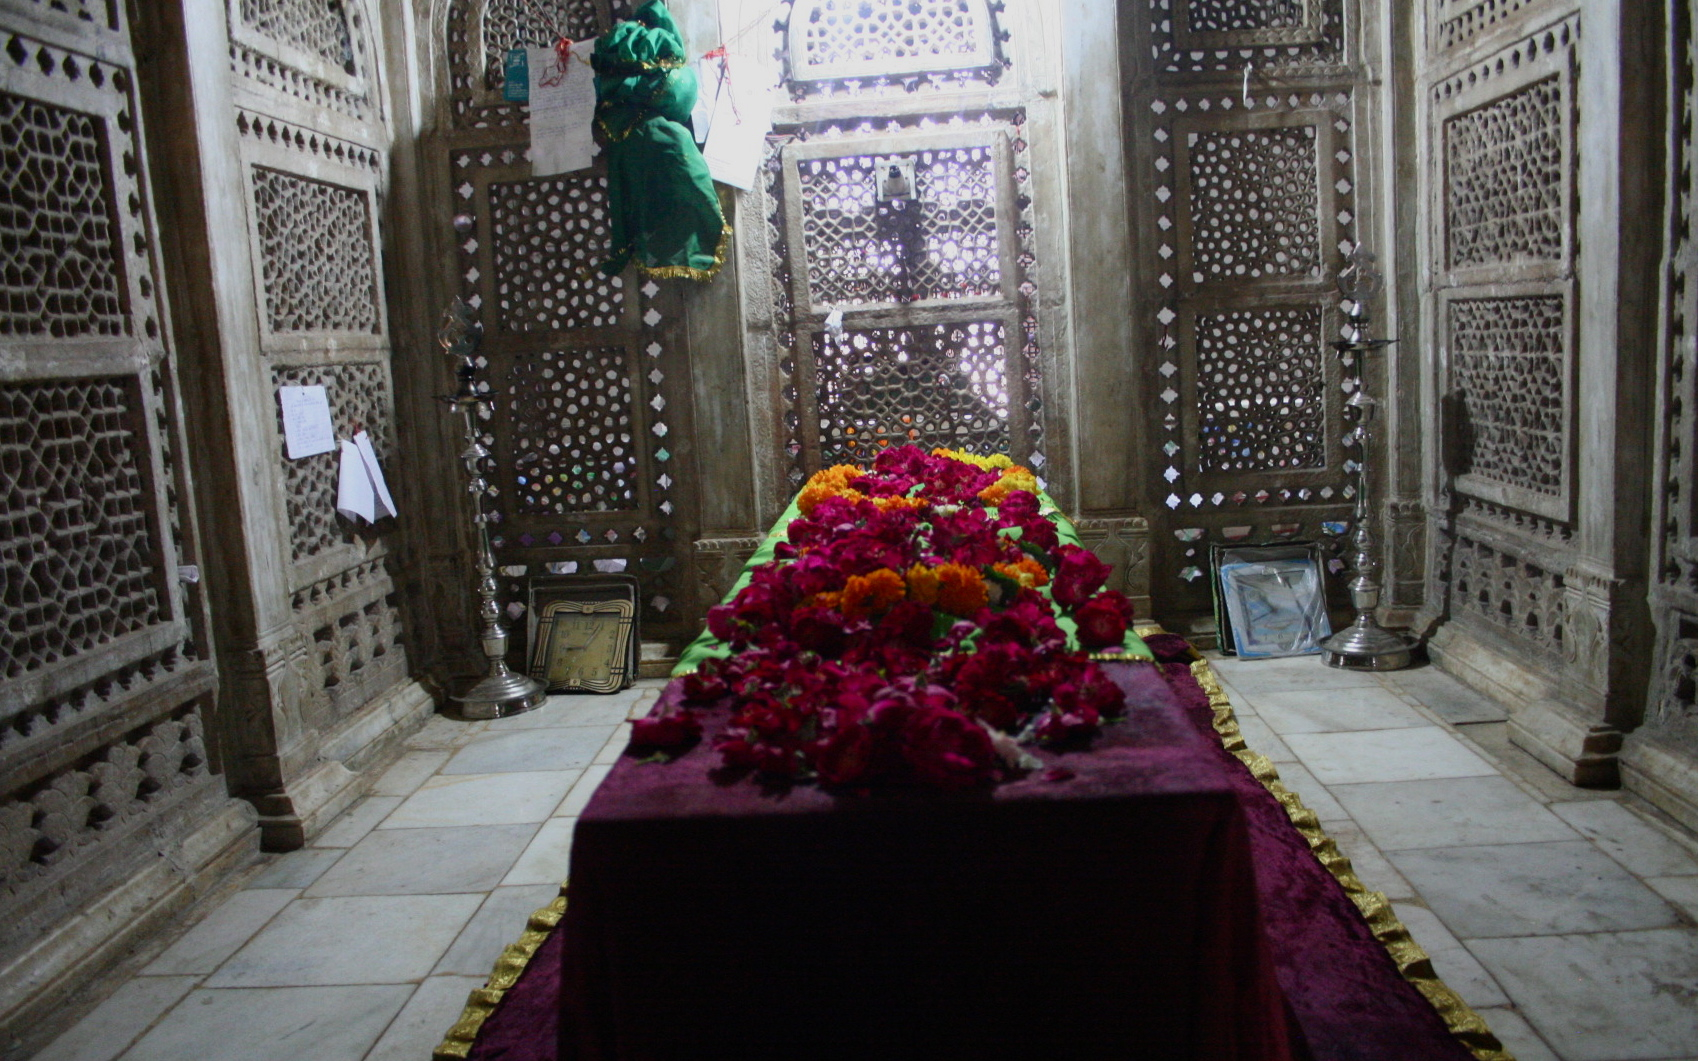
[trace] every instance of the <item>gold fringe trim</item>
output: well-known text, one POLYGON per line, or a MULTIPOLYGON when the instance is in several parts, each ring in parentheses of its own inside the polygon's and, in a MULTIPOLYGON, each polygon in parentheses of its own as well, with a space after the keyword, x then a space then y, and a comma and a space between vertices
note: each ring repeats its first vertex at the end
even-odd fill
POLYGON ((705 282, 714 278, 722 267, 726 259, 733 230, 729 224, 724 224, 719 242, 715 251, 713 264, 705 269, 677 265, 648 268, 639 262, 637 266, 638 272, 646 277, 657 279, 686 279, 705 282))
MULTIPOLYGON (((1192 674, 1208 698, 1214 716, 1213 725, 1223 744, 1278 801, 1319 861, 1341 885, 1405 979, 1428 1000, 1453 1034, 1480 1061, 1515 1061, 1480 1016, 1437 976, 1426 953, 1414 940, 1383 893, 1369 890, 1356 875, 1352 866, 1298 795, 1284 787, 1272 762, 1247 747, 1229 700, 1208 661, 1193 650, 1192 674)), ((504 949, 485 985, 472 991, 460 1017, 433 1052, 433 1061, 464 1061, 483 1026, 524 971, 533 956, 561 920, 566 908, 566 884, 562 884, 558 898, 532 914, 518 940, 504 949)), ((1158 623, 1135 623, 1134 630, 1141 637, 1166 633, 1158 623)))
MULTIPOLYGON (((1318 860, 1342 886, 1405 979, 1423 995, 1442 1018, 1455 1038, 1472 1051, 1477 1061, 1515 1061, 1483 1019, 1437 976, 1426 953, 1414 940, 1383 893, 1369 890, 1356 875, 1351 864, 1321 827, 1314 812, 1305 807, 1298 795, 1284 787, 1272 762, 1246 745, 1228 698, 1208 661, 1193 650, 1192 674, 1209 699, 1214 715, 1213 725, 1224 746, 1277 799, 1318 860)), ((1147 633, 1162 632, 1158 626, 1147 633)))
POLYGON ((562 883, 559 896, 548 905, 534 912, 528 920, 526 928, 517 941, 507 946, 497 960, 485 985, 472 991, 460 1017, 433 1052, 433 1061, 460 1061, 467 1057, 484 1023, 495 1011, 507 992, 516 983, 531 959, 560 921, 566 908, 566 885, 562 883))

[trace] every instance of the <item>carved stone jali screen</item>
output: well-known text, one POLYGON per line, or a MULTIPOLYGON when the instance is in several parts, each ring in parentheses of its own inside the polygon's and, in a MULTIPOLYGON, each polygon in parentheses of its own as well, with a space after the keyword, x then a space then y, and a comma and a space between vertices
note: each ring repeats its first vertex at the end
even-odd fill
POLYGON ((884 446, 909 442, 1010 455, 1042 472, 1042 410, 1029 186, 1022 113, 968 115, 965 128, 921 117, 798 129, 769 162, 766 187, 779 342, 786 489, 794 490, 812 470, 835 463, 866 463, 884 446), (893 169, 912 176, 911 198, 883 198, 880 188, 893 169), (841 328, 826 325, 835 312, 841 328))
POLYGON ((1139 319, 1144 337, 1146 432, 1159 478, 1149 488, 1156 530, 1152 592, 1159 609, 1177 616, 1209 610, 1207 544, 1211 541, 1266 541, 1301 537, 1338 543, 1348 529, 1358 455, 1342 403, 1353 392, 1360 366, 1342 363, 1329 344, 1340 332, 1335 276, 1357 237, 1357 97, 1341 2, 1321 0, 1148 0, 1134 28, 1155 75, 1126 97, 1129 165, 1137 180, 1135 222, 1143 227, 1139 319))
POLYGON ((1026 171, 1013 166, 1018 131, 987 116, 976 131, 915 130, 895 136, 830 136, 793 142, 774 159, 774 219, 785 243, 775 248, 792 328, 781 337, 793 353, 783 361, 784 430, 793 489, 809 470, 837 463, 866 463, 884 446, 913 442, 1042 462, 1035 318, 1031 311, 1029 223, 1021 217, 1026 171), (912 174, 911 198, 882 198, 881 184, 892 170, 912 174), (841 328, 826 326, 836 312, 841 328))
POLYGON ((1565 576, 1575 524, 1576 313, 1573 255, 1574 198, 1575 54, 1579 25, 1570 18, 1493 53, 1480 54, 1433 83, 1429 91, 1435 174, 1430 193, 1436 290, 1433 319, 1443 357, 1441 426, 1458 512, 1448 591, 1451 609, 1471 628, 1555 660, 1565 655, 1565 576))
POLYGON ((130 28, 121 5, 0 4, 0 593, 0 1041, 10 1042, 45 1016, 42 985, 80 970, 102 948, 122 949, 159 924, 174 899, 240 857, 252 811, 227 799, 205 731, 218 681, 205 641, 206 612, 194 578, 200 564, 179 415, 177 356, 163 283, 130 28), (103 923, 68 933, 64 927, 97 898, 107 904, 103 923))
POLYGON ((613 9, 587 0, 459 0, 448 7, 444 133, 435 139, 430 157, 444 178, 438 235, 454 256, 454 281, 442 300, 458 295, 474 308, 485 331, 480 351, 494 411, 485 426, 496 488, 490 529, 518 662, 524 656, 528 578, 553 574, 629 573, 641 581, 641 624, 644 638, 685 638, 689 586, 681 576, 691 534, 691 447, 689 372, 683 356, 682 302, 675 281, 647 281, 633 269, 609 278, 597 270, 609 251, 610 220, 605 166, 557 175, 535 175, 529 161, 528 106, 501 99, 502 63, 510 46, 593 38, 610 26, 613 9))

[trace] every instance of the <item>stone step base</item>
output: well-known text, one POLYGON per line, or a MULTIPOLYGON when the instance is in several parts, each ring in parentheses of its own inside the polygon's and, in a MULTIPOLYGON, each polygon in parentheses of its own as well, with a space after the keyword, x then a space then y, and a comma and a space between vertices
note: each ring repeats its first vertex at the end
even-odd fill
POLYGON ((677 647, 669 641, 644 641, 639 646, 638 679, 665 678, 669 676, 678 659, 679 652, 677 647))

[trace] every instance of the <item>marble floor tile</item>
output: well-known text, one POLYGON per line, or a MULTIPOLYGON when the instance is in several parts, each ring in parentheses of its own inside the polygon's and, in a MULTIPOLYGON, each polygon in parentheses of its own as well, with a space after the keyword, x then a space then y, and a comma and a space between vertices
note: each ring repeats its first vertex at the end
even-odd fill
POLYGON ((1551 809, 1631 872, 1640 876, 1681 876, 1698 874, 1698 862, 1687 849, 1661 832, 1627 807, 1612 800, 1554 803, 1551 809))
POLYGON ((1690 1057, 1698 1046, 1698 929, 1680 928, 1648 931, 1544 936, 1469 941, 1468 947, 1494 975, 1521 1012, 1565 1061, 1626 1061, 1690 1057))
POLYGON ((1386 683, 1412 696, 1444 720, 1454 725, 1461 724, 1503 721, 1507 719, 1507 711, 1502 705, 1434 666, 1429 665, 1383 674, 1386 683))
POLYGON ((504 877, 534 836, 538 826, 528 824, 421 828, 379 829, 369 834, 336 865, 303 894, 308 898, 355 895, 414 895, 490 891, 504 877))
POLYGON ((485 731, 485 735, 527 729, 590 726, 614 726, 626 719, 633 704, 644 699, 647 691, 633 688, 610 694, 553 694, 541 708, 505 719, 492 720, 485 731))
POLYGON ((144 975, 187 975, 210 974, 258 932, 299 893, 292 889, 249 889, 234 893, 210 912, 142 971, 144 975))
POLYGON ((112 1061, 161 1017, 189 993, 200 979, 193 976, 146 976, 135 978, 120 986, 112 995, 36 1055, 31 1061, 112 1061))
POLYGON ((1387 856, 1417 890, 1431 910, 1461 939, 1657 928, 1678 923, 1678 915, 1668 904, 1586 841, 1571 841, 1388 851, 1387 856))
POLYGON ((1494 767, 1439 726, 1420 727, 1337 733, 1286 733, 1286 743, 1323 784, 1332 785, 1490 775, 1497 773, 1494 767))
POLYGON ((502 881, 504 885, 558 885, 567 880, 573 834, 577 821, 577 817, 554 817, 546 821, 502 881))
POLYGON ((627 722, 619 727, 608 739, 594 759, 594 765, 610 765, 617 762, 618 758, 622 755, 630 740, 631 724, 627 722))
POLYGON ((306 847, 274 857, 272 861, 247 883, 249 888, 273 889, 300 889, 309 886, 345 854, 346 848, 328 848, 306 847))
POLYGON ((596 790, 610 773, 612 766, 608 764, 595 764, 585 769, 566 797, 553 813, 553 817, 575 817, 581 814, 596 790))
POLYGON ((577 770, 477 775, 439 775, 427 782, 384 820, 382 828, 473 826, 540 822, 548 818, 583 771, 577 770))
POLYGON ((1500 1007, 1486 1008, 1475 1007, 1476 1011, 1516 1061, 1562 1061, 1519 1013, 1512 1009, 1500 1007))
POLYGON ((1295 762, 1295 755, 1280 737, 1259 716, 1242 714, 1235 711, 1241 734, 1250 750, 1262 755, 1277 763, 1295 762))
POLYGON ((406 983, 421 979, 428 974, 481 903, 482 895, 468 894, 297 899, 207 980, 207 987, 270 987, 406 983))
POLYGON ((238 1061, 360 1061, 415 990, 411 984, 365 986, 195 990, 121 1057, 123 1061, 238 1061))
POLYGON ((1416 898, 1416 891, 1353 820, 1330 820, 1323 823, 1323 827, 1342 853, 1349 859, 1358 878, 1369 889, 1381 892, 1394 901, 1416 898))
POLYGON ((1580 836, 1541 804, 1501 776, 1486 776, 1334 786, 1333 794, 1378 846, 1386 850, 1448 846, 1574 840, 1580 836))
POLYGON ((407 751, 378 778, 371 791, 370 795, 405 797, 417 789, 423 782, 436 773, 449 758, 450 752, 443 750, 421 750, 407 751))
POLYGON ((1348 818, 1348 813, 1323 784, 1308 770, 1297 762, 1281 762, 1276 767, 1280 780, 1287 789, 1297 794, 1307 808, 1315 813, 1320 820, 1329 820, 1348 818))
POLYGON ((482 723, 451 718, 437 713, 405 742, 409 749, 424 749, 441 750, 455 747, 482 729, 482 723))
POLYGON ((435 967, 432 974, 480 975, 487 978, 505 947, 515 941, 525 931, 530 914, 549 905, 559 894, 559 882, 552 884, 500 887, 493 890, 435 967))
POLYGON ((1231 684, 1257 701, 1266 694, 1298 690, 1327 690, 1375 688, 1379 685, 1373 674, 1328 667, 1322 663, 1319 655, 1250 660, 1228 658, 1212 661, 1212 666, 1231 684))
POLYGON ((1393 903, 1394 911, 1415 940, 1427 953, 1439 977, 1472 1007, 1509 1005, 1509 1000, 1497 983, 1479 962, 1428 909, 1405 903, 1393 903))
POLYGON ((448 1031, 458 1020, 471 992, 483 985, 488 975, 487 971, 481 976, 444 975, 431 977, 422 982, 363 1061, 427 1061, 448 1031))
POLYGON ((1698 876, 1680 876, 1678 877, 1649 877, 1643 878, 1644 883, 1666 899, 1681 909, 1690 917, 1698 922, 1698 876))
POLYGON ((592 726, 550 727, 501 732, 492 730, 474 739, 461 748, 440 771, 440 775, 484 774, 578 769, 588 765, 615 729, 614 723, 592 726))
POLYGON ((381 822, 402 803, 402 796, 368 796, 351 807, 341 815, 326 829, 311 841, 311 846, 323 848, 350 848, 381 822))
POLYGON ((1339 690, 1330 695, 1318 696, 1311 692, 1289 692, 1264 694, 1258 698, 1258 714, 1268 725, 1281 734, 1369 730, 1431 726, 1431 721, 1385 688, 1364 687, 1359 689, 1339 690))

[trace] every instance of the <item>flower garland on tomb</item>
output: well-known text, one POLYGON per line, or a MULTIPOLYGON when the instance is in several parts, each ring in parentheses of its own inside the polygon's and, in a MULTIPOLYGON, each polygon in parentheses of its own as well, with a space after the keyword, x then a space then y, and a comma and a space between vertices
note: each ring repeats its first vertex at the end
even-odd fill
POLYGON ((1021 746, 1082 747, 1125 710, 1121 692, 1088 653, 1124 646, 1133 611, 1124 594, 1103 588, 1111 569, 1082 546, 1059 541, 1056 524, 1043 513, 1034 474, 1007 459, 905 446, 881 451, 870 469, 841 465, 817 473, 805 486, 772 562, 756 567, 732 601, 709 610, 708 628, 733 654, 706 660, 684 680, 682 708, 634 724, 633 745, 664 751, 687 746, 703 732, 695 710, 733 697, 733 715, 714 743, 725 767, 752 772, 769 781, 820 783, 857 789, 879 783, 918 783, 948 790, 979 789, 1042 764, 1021 746))

